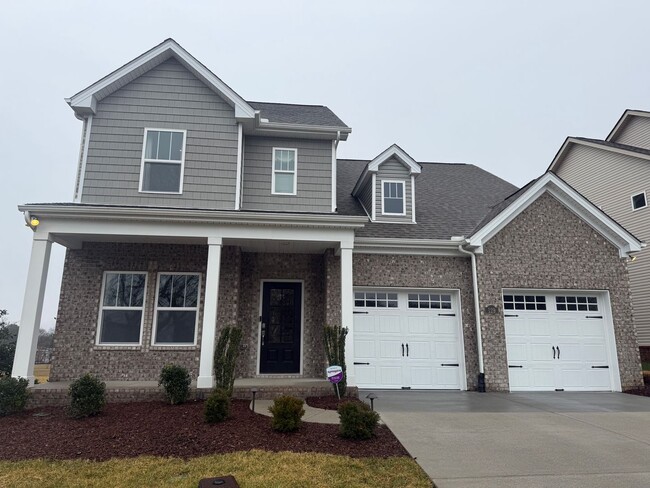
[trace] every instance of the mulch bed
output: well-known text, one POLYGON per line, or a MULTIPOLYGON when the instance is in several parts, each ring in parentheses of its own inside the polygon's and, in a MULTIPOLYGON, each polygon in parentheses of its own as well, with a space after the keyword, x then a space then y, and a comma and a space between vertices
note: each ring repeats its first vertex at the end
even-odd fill
POLYGON ((219 424, 205 424, 203 418, 203 401, 198 401, 174 406, 156 402, 117 404, 108 404, 103 412, 95 417, 79 420, 69 418, 64 408, 45 408, 0 418, 0 459, 15 460, 38 458, 103 460, 146 455, 188 458, 198 456, 256 449, 271 451, 316 452, 361 457, 409 456, 407 452, 387 427, 379 425, 376 437, 367 441, 350 441, 338 436, 338 425, 304 423, 298 432, 283 435, 272 430, 270 418, 251 412, 248 401, 232 400, 231 418, 219 424))
POLYGON ((642 388, 624 391, 624 393, 632 394, 634 395, 650 397, 650 373, 644 371, 644 387, 642 388))
POLYGON ((306 400, 307 405, 312 407, 317 408, 328 410, 337 410, 339 405, 342 403, 353 401, 351 402, 363 403, 358 398, 352 397, 344 397, 339 400, 337 396, 333 395, 328 396, 312 397, 308 397, 306 400))

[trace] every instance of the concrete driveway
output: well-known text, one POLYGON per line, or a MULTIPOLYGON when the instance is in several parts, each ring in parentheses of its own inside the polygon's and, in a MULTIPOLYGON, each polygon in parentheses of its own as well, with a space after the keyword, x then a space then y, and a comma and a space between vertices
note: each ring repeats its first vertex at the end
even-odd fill
MULTIPOLYGON (((385 422, 428 474, 439 488, 476 487, 590 487, 650 487, 650 398, 614 393, 509 393, 374 391, 378 396, 374 406, 385 422)), ((361 391, 359 397, 364 398, 368 391, 361 391)))

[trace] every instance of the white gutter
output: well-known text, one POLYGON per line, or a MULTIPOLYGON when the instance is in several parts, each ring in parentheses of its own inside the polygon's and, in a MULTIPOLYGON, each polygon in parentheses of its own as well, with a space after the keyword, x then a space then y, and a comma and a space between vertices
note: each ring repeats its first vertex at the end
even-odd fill
POLYGON ((457 249, 462 253, 470 255, 472 271, 472 281, 474 300, 475 318, 476 330, 479 373, 478 384, 478 391, 485 392, 484 365, 482 339, 480 311, 480 306, 477 275, 476 258, 474 253, 463 248, 464 244, 460 244, 457 249))

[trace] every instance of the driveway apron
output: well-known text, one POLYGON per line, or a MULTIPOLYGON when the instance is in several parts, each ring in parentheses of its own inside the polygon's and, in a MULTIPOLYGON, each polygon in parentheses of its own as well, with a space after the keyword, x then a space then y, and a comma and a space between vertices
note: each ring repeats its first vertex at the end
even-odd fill
MULTIPOLYGON (((374 405, 384 421, 432 479, 439 488, 474 487, 612 487, 650 487, 650 398, 617 393, 490 393, 462 392, 374 391, 378 397, 374 405)), ((370 392, 362 390, 359 397, 363 398, 370 392)))

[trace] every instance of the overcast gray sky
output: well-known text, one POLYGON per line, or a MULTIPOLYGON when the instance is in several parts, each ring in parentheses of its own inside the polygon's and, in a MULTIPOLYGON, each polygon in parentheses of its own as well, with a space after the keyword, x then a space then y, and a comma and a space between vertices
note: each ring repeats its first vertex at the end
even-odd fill
MULTIPOLYGON (((625 108, 650 109, 650 66, 647 62, 650 1, 594 1, 351 1, 304 2, 274 1, 116 1, 106 2, 71 1, 65 2, 3 2, 0 18, 0 38, 4 54, 0 77, 0 137, 4 167, 0 200, 0 309, 8 309, 12 321, 20 318, 32 236, 16 207, 17 203, 71 201, 82 126, 63 100, 167 38, 172 37, 247 100, 325 104, 354 129, 350 139, 339 146, 339 157, 372 158, 395 141, 419 161, 471 162, 519 186, 542 173, 567 135, 604 138, 625 108)), ((51 329, 56 314, 64 251, 54 245, 42 325, 51 329)))

